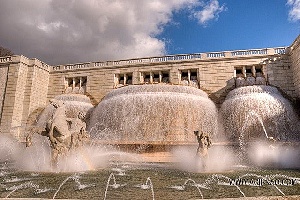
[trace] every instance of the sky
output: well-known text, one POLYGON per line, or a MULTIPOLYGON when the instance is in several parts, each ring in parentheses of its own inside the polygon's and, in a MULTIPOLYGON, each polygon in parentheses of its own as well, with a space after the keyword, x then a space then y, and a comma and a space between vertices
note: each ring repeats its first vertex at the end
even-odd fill
POLYGON ((0 0, 0 46, 7 48, 19 55, 23 55, 30 58, 36 58, 51 65, 86 62, 115 60, 175 54, 183 54, 207 52, 289 46, 300 33, 300 0, 0 0))

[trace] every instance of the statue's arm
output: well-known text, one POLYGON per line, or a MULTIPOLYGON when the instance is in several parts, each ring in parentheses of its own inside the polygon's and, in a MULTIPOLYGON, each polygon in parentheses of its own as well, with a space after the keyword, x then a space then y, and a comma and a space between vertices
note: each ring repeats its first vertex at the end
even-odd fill
POLYGON ((66 121, 72 123, 73 119, 74 118, 66 118, 66 121))
POLYGON ((212 141, 210 137, 208 135, 208 146, 209 148, 212 144, 212 141))

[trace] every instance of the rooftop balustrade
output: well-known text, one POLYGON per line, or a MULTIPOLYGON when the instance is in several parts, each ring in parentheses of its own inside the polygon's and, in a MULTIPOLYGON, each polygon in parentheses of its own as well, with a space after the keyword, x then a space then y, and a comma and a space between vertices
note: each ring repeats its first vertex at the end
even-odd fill
MULTIPOLYGON (((139 58, 112 61, 94 62, 81 63, 62 65, 53 66, 49 67, 50 66, 42 62, 43 67, 50 68, 51 71, 56 71, 69 70, 89 68, 96 68, 107 67, 132 65, 149 63, 170 62, 192 61, 195 60, 219 59, 254 56, 275 55, 285 54, 287 51, 287 47, 278 47, 274 48, 253 49, 245 50, 226 51, 218 52, 198 53, 190 54, 186 54, 170 55, 153 57, 139 58)), ((5 57, 0 57, 0 64, 5 63, 13 62, 13 56, 9 56, 5 57)))

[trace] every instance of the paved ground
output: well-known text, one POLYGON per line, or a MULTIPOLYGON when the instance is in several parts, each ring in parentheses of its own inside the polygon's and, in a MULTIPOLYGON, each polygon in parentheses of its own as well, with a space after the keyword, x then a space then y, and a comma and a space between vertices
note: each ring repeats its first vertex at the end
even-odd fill
MULTIPOLYGON (((300 195, 295 195, 293 196, 280 196, 262 197, 249 197, 231 198, 213 199, 208 199, 211 200, 235 200, 239 199, 246 200, 300 200, 300 195)), ((0 200, 47 200, 49 199, 35 198, 0 198, 0 200)), ((65 199, 58 199, 61 200, 67 200, 65 199)), ((158 197, 157 199, 159 200, 160 198, 158 197)), ((68 200, 70 200, 69 198, 68 200)))
POLYGON ((292 196, 280 196, 264 197, 246 197, 234 198, 230 198, 214 199, 209 199, 212 200, 235 200, 239 199, 246 200, 300 200, 300 195, 296 195, 292 196))

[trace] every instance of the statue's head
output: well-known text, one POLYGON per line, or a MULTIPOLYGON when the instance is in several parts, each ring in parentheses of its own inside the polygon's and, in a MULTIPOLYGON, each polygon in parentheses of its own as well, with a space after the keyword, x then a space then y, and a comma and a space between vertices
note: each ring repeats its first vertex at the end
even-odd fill
POLYGON ((48 101, 50 102, 50 104, 56 108, 58 107, 57 100, 56 99, 52 99, 48 101))
POLYGON ((86 116, 84 112, 80 111, 78 114, 78 118, 82 120, 85 120, 85 116, 86 116))
POLYGON ((203 136, 202 141, 204 146, 205 145, 208 149, 210 147, 212 143, 209 136, 206 134, 207 135, 203 136))
POLYGON ((50 104, 54 106, 56 108, 60 107, 64 105, 63 101, 54 99, 51 99, 50 102, 50 104))

